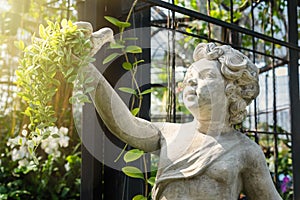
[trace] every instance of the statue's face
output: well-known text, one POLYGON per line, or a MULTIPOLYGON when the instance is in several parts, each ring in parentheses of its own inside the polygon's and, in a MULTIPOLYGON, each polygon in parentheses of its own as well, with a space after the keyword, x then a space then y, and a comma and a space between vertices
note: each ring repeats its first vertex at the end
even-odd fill
POLYGON ((194 116, 195 118, 203 120, 210 120, 214 121, 216 120, 220 120, 220 116, 224 114, 223 120, 227 111, 227 99, 225 95, 225 82, 223 77, 220 71, 220 63, 216 61, 212 61, 205 59, 201 59, 194 63, 192 67, 190 67, 186 74, 185 81, 185 87, 183 93, 183 98, 185 105, 190 111, 194 116))

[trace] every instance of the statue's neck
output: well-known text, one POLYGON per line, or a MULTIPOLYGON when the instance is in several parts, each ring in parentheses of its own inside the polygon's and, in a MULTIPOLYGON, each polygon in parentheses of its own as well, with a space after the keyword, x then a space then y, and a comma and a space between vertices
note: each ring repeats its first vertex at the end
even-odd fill
POLYGON ((199 131, 199 132, 207 135, 216 136, 220 135, 222 133, 232 132, 234 130, 232 126, 228 125, 230 124, 225 122, 211 121, 207 121, 194 119, 194 123, 193 121, 196 130, 199 131))

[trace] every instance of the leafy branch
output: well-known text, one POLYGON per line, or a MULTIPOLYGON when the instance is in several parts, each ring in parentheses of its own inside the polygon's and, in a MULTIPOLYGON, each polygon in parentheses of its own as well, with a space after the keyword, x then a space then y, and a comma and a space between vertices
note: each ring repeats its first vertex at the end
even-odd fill
MULTIPOLYGON (((84 74, 80 74, 79 81, 76 82, 77 74, 78 70, 85 66, 89 63, 94 61, 90 54, 92 47, 89 34, 85 29, 80 29, 70 21, 63 19, 61 23, 48 21, 48 27, 39 26, 39 38, 33 36, 31 44, 25 47, 24 41, 15 42, 16 47, 23 51, 23 55, 20 61, 20 65, 16 71, 17 79, 17 83, 20 89, 19 94, 26 103, 27 107, 24 113, 31 121, 27 128, 31 131, 27 138, 41 137, 45 140, 51 134, 45 128, 53 126, 57 122, 56 111, 52 102, 61 85, 66 84, 66 89, 70 94, 74 84, 81 85, 93 81, 88 78, 85 78, 84 74)), ((80 94, 76 94, 70 98, 70 102, 90 102, 86 94, 93 89, 88 87, 86 90, 82 90, 80 94)), ((35 142, 33 146, 28 147, 29 152, 33 155, 35 150, 39 144, 35 142)))

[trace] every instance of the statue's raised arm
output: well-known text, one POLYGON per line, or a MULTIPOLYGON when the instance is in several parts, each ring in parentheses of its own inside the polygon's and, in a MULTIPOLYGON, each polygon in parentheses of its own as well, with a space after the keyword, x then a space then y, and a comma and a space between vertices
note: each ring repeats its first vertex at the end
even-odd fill
MULTIPOLYGON (((133 116, 125 104, 108 82, 105 78, 94 66, 95 65, 90 64, 87 68, 91 76, 95 79, 93 83, 97 83, 94 87, 96 86, 95 91, 91 92, 90 96, 98 113, 102 119, 109 130, 116 136, 123 141, 136 148, 138 148, 147 152, 151 152, 157 150, 159 147, 159 143, 160 137, 159 130, 152 124, 148 121, 133 116)), ((93 30, 91 24, 87 22, 78 22, 77 26, 86 30, 87 34, 90 34, 93 47, 91 54, 94 55, 103 45, 105 43, 113 40, 113 31, 109 28, 103 28, 98 31, 93 33, 93 30)))
POLYGON ((107 127, 113 134, 123 141, 127 143, 136 148, 141 149, 147 152, 151 152, 159 149, 160 134, 158 128, 150 122, 137 117, 134 117, 129 110, 122 100, 101 74, 101 79, 96 87, 95 96, 93 97, 93 101, 97 111, 107 127))

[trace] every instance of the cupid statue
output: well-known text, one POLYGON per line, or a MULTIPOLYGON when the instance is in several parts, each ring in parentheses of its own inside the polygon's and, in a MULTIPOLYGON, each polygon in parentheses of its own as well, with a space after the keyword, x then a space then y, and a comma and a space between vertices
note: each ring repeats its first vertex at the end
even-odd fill
MULTIPOLYGON (((240 52, 227 45, 217 46, 212 43, 201 43, 195 48, 193 56, 195 62, 189 67, 185 76, 183 95, 184 103, 195 119, 191 122, 180 124, 176 123, 152 122, 133 116, 124 103, 103 76, 99 72, 97 88, 91 96, 97 111, 110 131, 123 141, 146 152, 156 152, 160 158, 155 185, 152 191, 153 200, 237 200, 241 192, 246 193, 248 200, 282 200, 275 188, 261 148, 246 136, 233 128, 233 125, 241 123, 246 115, 246 107, 259 94, 258 75, 258 69, 247 57, 240 52)), ((94 45, 94 54, 100 47, 101 43, 96 40, 106 41, 95 33, 90 35, 94 45)), ((112 38, 112 32, 106 29, 102 32, 107 33, 106 38, 112 38)), ((81 27, 88 27, 92 30, 91 26, 81 22, 81 27)))

